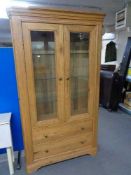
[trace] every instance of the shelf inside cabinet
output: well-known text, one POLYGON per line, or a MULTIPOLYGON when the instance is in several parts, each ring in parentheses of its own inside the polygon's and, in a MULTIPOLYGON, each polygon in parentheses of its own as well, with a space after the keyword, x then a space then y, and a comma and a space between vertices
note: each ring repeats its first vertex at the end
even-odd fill
MULTIPOLYGON (((33 55, 51 55, 55 54, 55 51, 51 50, 50 51, 40 50, 33 50, 33 55)), ((74 54, 87 54, 90 52, 86 50, 71 50, 71 52, 69 53, 74 54)))
POLYGON ((33 55, 54 55, 55 53, 55 51, 53 50, 46 50, 48 51, 44 50, 33 50, 33 55))
POLYGON ((71 50, 71 52, 69 53, 74 54, 88 54, 90 52, 86 50, 71 50))

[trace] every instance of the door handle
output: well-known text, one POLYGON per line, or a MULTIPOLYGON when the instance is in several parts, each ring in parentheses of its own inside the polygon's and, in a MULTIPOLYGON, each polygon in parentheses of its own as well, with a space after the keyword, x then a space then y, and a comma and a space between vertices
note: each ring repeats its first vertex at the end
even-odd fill
POLYGON ((71 77, 66 77, 66 83, 67 89, 67 93, 69 93, 70 89, 70 80, 69 82, 70 78, 71 77))
POLYGON ((60 78, 59 77, 59 81, 62 81, 64 79, 60 78))
POLYGON ((66 80, 70 80, 70 77, 67 77, 66 80))

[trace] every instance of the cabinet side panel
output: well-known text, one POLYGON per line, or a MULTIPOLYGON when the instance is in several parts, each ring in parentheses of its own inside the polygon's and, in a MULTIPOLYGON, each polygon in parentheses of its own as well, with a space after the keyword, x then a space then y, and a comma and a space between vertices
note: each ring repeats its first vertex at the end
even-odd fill
POLYGON ((101 60, 100 58, 101 52, 102 32, 101 34, 102 30, 102 24, 100 23, 99 22, 96 26, 96 28, 94 32, 96 32, 96 39, 94 44, 96 49, 95 54, 95 58, 96 58, 94 66, 95 72, 95 81, 94 88, 95 86, 94 102, 93 104, 94 108, 93 112, 94 114, 93 113, 94 118, 93 127, 93 138, 94 136, 93 143, 93 147, 97 147, 97 143, 98 131, 98 123, 99 107, 99 95, 100 79, 100 64, 101 60))
POLYGON ((24 57, 23 43, 22 36, 21 22, 18 17, 13 16, 10 21, 11 23, 11 29, 13 40, 14 51, 15 57, 15 63, 16 71, 17 81, 19 96, 19 101, 21 113, 22 124, 24 140, 24 143, 26 155, 26 159, 27 165, 31 164, 33 160, 32 142, 31 133, 30 116, 29 109, 28 96, 26 80, 25 62, 24 57))

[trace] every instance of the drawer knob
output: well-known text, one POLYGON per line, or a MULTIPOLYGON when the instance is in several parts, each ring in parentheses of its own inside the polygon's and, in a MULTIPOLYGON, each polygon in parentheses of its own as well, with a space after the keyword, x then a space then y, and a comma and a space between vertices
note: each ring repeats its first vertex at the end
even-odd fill
POLYGON ((82 126, 81 130, 85 130, 84 126, 83 128, 82 126))
POLYGON ((84 141, 79 142, 82 144, 84 144, 84 141))

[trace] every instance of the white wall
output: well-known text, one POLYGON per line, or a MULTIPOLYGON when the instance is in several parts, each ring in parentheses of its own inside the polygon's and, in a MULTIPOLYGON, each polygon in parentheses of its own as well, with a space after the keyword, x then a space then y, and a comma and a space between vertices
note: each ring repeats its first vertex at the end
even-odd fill
MULTIPOLYGON (((116 64, 117 67, 121 62, 123 58, 123 56, 125 49, 128 37, 131 37, 131 31, 128 30, 130 29, 124 29, 126 30, 116 31, 116 36, 114 40, 111 41, 114 41, 116 43, 117 53, 117 61, 105 63, 105 57, 106 45, 112 40, 102 40, 102 44, 101 57, 101 64, 116 64)), ((131 62, 130 65, 131 67, 131 62)))
POLYGON ((127 31, 130 29, 126 29, 121 31, 116 31, 116 35, 117 49, 117 59, 119 63, 122 61, 123 56, 125 49, 128 37, 131 37, 131 31, 127 31))

